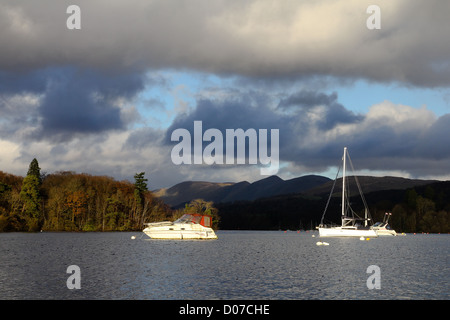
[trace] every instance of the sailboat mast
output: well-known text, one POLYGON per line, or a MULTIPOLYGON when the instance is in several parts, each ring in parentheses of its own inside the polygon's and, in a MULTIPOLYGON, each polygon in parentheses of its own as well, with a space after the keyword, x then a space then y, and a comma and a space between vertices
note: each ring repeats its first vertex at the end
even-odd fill
POLYGON ((346 157, 347 147, 344 147, 343 162, 343 168, 342 187, 342 202, 341 206, 342 212, 341 210, 342 220, 342 225, 344 224, 345 208, 345 183, 346 165, 346 157))

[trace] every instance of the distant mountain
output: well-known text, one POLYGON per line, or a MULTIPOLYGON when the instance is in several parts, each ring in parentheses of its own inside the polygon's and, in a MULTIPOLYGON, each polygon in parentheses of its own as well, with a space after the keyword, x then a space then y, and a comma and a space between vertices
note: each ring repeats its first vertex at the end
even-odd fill
POLYGON ((330 179, 322 176, 314 175, 308 175, 288 180, 283 180, 277 176, 273 176, 251 183, 244 181, 236 183, 216 183, 200 181, 188 181, 180 183, 172 187, 165 189, 156 190, 154 194, 173 207, 179 207, 192 200, 199 198, 217 203, 221 203, 245 200, 249 201, 267 197, 288 194, 300 193, 322 185, 330 181, 330 179))
MULTIPOLYGON (((184 181, 169 188, 159 189, 153 193, 167 204, 175 208, 180 207, 194 199, 203 199, 207 201, 212 201, 216 203, 224 203, 238 201, 251 201, 262 198, 276 197, 282 195, 297 194, 301 193, 307 196, 321 196, 328 195, 331 190, 334 180, 318 175, 308 175, 288 180, 284 180, 277 176, 271 176, 252 183, 245 181, 234 183, 230 182, 222 183, 217 183, 201 181, 184 181)), ((384 177, 359 176, 358 180, 364 195, 373 191, 392 190, 402 190, 418 186, 421 186, 436 182, 436 180, 422 180, 388 176, 384 177)), ((350 176, 348 185, 351 195, 359 194, 354 177, 350 176)), ((342 186, 342 179, 338 178, 334 191, 334 195, 340 195, 342 186)))
MULTIPOLYGON (((437 180, 428 180, 410 179, 398 177, 387 176, 383 177, 363 176, 358 176, 357 178, 363 192, 365 194, 375 191, 390 190, 402 190, 418 186, 426 185, 431 183, 438 182, 437 180)), ((329 194, 335 180, 330 180, 322 185, 309 189, 305 193, 309 195, 320 195, 329 194)), ((349 176, 347 178, 350 195, 354 195, 359 194, 357 184, 354 176, 349 176)), ((342 190, 342 178, 339 178, 336 182, 334 190, 335 195, 341 194, 342 190)))

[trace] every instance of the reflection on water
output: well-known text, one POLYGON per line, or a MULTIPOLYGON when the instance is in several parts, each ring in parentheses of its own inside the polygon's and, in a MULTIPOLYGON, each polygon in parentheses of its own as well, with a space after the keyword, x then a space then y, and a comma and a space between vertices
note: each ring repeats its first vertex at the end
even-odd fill
POLYGON ((307 232, 255 231, 218 231, 219 240, 207 241, 177 241, 151 240, 137 233, 12 233, 0 234, 0 299, 278 299, 449 299, 449 235, 408 235, 404 237, 382 237, 363 242, 358 239, 328 238, 329 246, 316 246, 317 233, 307 232), (81 290, 68 290, 66 280, 71 275, 66 272, 68 265, 79 265, 81 272, 81 290), (381 271, 381 289, 368 290, 366 283, 368 277, 367 268, 371 265, 378 265, 381 271))

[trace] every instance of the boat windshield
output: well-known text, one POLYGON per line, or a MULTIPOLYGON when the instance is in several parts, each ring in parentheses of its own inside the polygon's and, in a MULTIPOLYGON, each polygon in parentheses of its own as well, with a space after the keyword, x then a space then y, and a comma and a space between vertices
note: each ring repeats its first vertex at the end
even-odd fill
POLYGON ((384 222, 378 222, 374 224, 373 227, 378 228, 383 228, 390 229, 390 228, 389 224, 388 224, 384 222))
POLYGON ((196 216, 189 214, 184 214, 184 215, 175 221, 175 223, 194 223, 199 224, 201 219, 201 216, 196 216))
POLYGON ((374 227, 378 227, 383 223, 381 222, 377 222, 372 226, 374 227))

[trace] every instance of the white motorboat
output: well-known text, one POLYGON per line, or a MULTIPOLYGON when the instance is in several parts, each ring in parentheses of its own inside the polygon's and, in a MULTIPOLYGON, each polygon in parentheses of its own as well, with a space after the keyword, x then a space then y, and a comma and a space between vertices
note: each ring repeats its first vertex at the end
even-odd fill
POLYGON ((177 239, 181 240, 186 239, 217 239, 217 236, 212 228, 212 217, 207 215, 193 214, 185 214, 180 218, 173 222, 167 221, 152 223, 146 223, 146 227, 143 231, 146 235, 153 239, 177 239))
POLYGON ((391 229, 390 225, 388 223, 389 217, 393 214, 391 213, 385 213, 385 216, 382 222, 378 222, 373 225, 372 228, 372 229, 376 231, 376 233, 380 236, 397 236, 397 234, 395 230, 391 229))
POLYGON ((348 157, 353 168, 351 161, 345 146, 342 161, 343 172, 342 181, 341 226, 328 226, 323 224, 324 217, 326 212, 339 174, 339 169, 334 183, 318 229, 320 237, 362 237, 369 238, 378 236, 375 230, 370 227, 371 220, 369 211, 356 175, 355 178, 365 209, 365 214, 364 218, 359 217, 353 210, 350 205, 350 202, 347 195, 348 195, 346 178, 346 158, 348 157))

